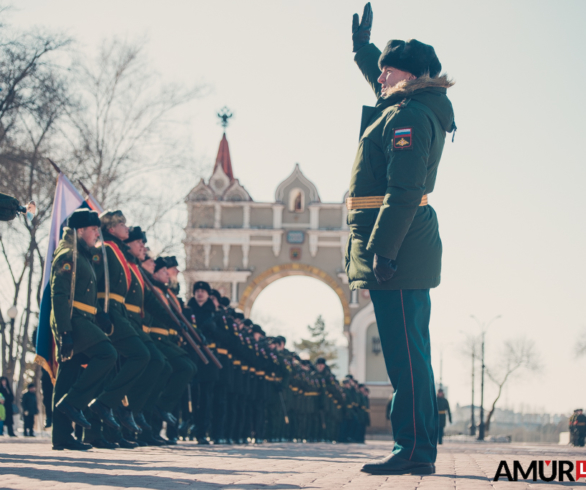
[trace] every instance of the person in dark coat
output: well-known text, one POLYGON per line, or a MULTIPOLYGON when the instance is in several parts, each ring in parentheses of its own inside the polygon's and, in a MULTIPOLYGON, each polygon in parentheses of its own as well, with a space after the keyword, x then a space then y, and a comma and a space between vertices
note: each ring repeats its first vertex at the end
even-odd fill
MULTIPOLYGON (((196 430, 194 435, 199 444, 208 445, 207 434, 211 431, 212 425, 213 396, 215 385, 219 377, 218 368, 212 363, 204 365, 199 358, 194 357, 200 374, 196 380, 197 385, 193 385, 193 392, 196 396, 195 410, 196 420, 196 430)), ((193 285, 193 297, 189 300, 188 305, 199 331, 204 333, 205 338, 211 343, 210 348, 215 349, 215 325, 213 321, 213 316, 216 310, 215 304, 210 297, 212 289, 208 282, 198 281, 193 285)))
POLYGON ((0 394, 2 394, 5 400, 4 404, 6 413, 6 417, 4 421, 4 425, 10 437, 16 437, 13 428, 13 410, 14 396, 8 378, 3 376, 4 377, 0 377, 0 394))
POLYGON ((446 425, 446 418, 447 416, 451 425, 452 419, 449 403, 445 396, 443 389, 440 388, 437 393, 437 401, 439 420, 438 443, 441 444, 443 443, 443 439, 444 429, 446 425))
POLYGON ((436 213, 427 198, 433 192, 447 132, 455 131, 454 113, 446 92, 454 83, 441 71, 442 67, 433 47, 416 40, 390 40, 382 52, 369 40, 373 16, 371 6, 367 3, 361 23, 356 13, 353 23, 353 40, 356 63, 376 95, 376 106, 363 108, 359 146, 352 171, 347 202, 349 233, 345 265, 351 290, 368 289, 373 306, 388 374, 395 391, 391 414, 395 444, 391 455, 379 462, 364 465, 362 472, 380 474, 434 474, 437 451, 438 432, 434 374, 432 369, 429 327, 431 311, 430 289, 440 285, 442 247, 436 213))
POLYGON ((21 404, 23 413, 24 427, 24 436, 28 436, 35 437, 34 430, 33 431, 35 418, 38 413, 38 409, 36 391, 36 385, 32 383, 28 385, 28 391, 22 395, 21 404))

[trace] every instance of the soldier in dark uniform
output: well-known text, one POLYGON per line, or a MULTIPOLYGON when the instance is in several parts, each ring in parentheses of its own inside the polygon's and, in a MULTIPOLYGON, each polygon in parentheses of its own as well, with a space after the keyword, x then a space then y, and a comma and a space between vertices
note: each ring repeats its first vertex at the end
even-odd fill
POLYGON ((586 437, 586 416, 581 408, 579 408, 576 413, 576 419, 574 423, 574 427, 576 428, 576 442, 575 446, 584 447, 584 440, 586 437))
MULTIPOLYGON (((197 383, 192 383, 196 409, 195 413, 196 421, 195 437, 199 444, 205 445, 209 444, 207 437, 212 427, 212 418, 214 387, 219 377, 219 370, 213 363, 203 364, 200 359, 194 356, 193 358, 198 366, 198 372, 197 383)), ((193 285, 193 297, 188 301, 188 306, 191 311, 198 329, 202 331, 205 339, 212 343, 207 346, 215 349, 215 331, 216 327, 213 319, 216 308, 210 296, 211 288, 207 282, 199 281, 193 285)))
MULTIPOLYGON (((136 384, 142 388, 138 390, 132 390, 128 397, 129 407, 132 411, 134 419, 145 433, 145 437, 141 438, 136 441, 139 445, 159 445, 160 441, 152 440, 152 428, 146 419, 143 412, 148 402, 155 405, 159 396, 168 382, 173 370, 171 365, 151 337, 149 327, 152 323, 151 317, 145 310, 145 296, 147 292, 139 265, 146 258, 146 235, 139 226, 129 228, 129 236, 125 241, 129 251, 126 256, 131 272, 131 285, 126 296, 125 305, 128 317, 150 354, 150 360, 136 384)), ((130 439, 134 439, 134 434, 129 434, 130 439)), ((147 411, 152 412, 151 406, 147 411)))
POLYGON ((361 21, 354 15, 352 32, 356 63, 376 95, 376 107, 364 107, 358 149, 352 172, 347 206, 350 232, 346 256, 346 270, 352 290, 368 288, 373 304, 389 378, 396 391, 391 414, 395 443, 391 456, 378 463, 364 465, 363 472, 383 474, 431 474, 435 472, 438 434, 434 375, 431 363, 429 324, 431 311, 430 290, 440 284, 442 249, 436 213, 426 200, 433 190, 447 132, 455 131, 454 112, 445 91, 454 84, 441 71, 441 64, 432 47, 413 39, 408 41, 391 40, 381 53, 370 41, 373 9, 367 4, 361 21))
POLYGON ((132 273, 127 261, 128 247, 124 242, 129 237, 129 230, 123 213, 119 210, 104 212, 100 217, 106 257, 102 257, 102 248, 95 248, 93 259, 98 269, 98 297, 101 301, 102 308, 106 309, 106 281, 109 281, 108 312, 113 324, 110 338, 118 353, 120 360, 111 378, 107 381, 103 392, 89 407, 93 413, 92 428, 84 434, 84 440, 104 442, 98 420, 108 427, 106 434, 111 443, 116 443, 125 448, 136 448, 138 444, 123 437, 120 429, 120 425, 132 433, 141 432, 133 417, 132 411, 128 405, 128 397, 134 398, 143 388, 140 377, 150 362, 150 353, 129 319, 125 301, 132 283, 132 273), (107 269, 103 264, 107 261, 107 269), (114 419, 113 412, 117 415, 114 419))
POLYGON ((172 366, 173 372, 163 391, 151 405, 155 419, 152 424, 154 438, 169 444, 177 444, 176 439, 172 437, 166 441, 158 436, 163 420, 167 423, 169 437, 169 427, 176 425, 177 419, 171 414, 177 407, 190 382, 199 371, 186 351, 180 345, 180 340, 176 325, 161 301, 169 305, 169 299, 167 295, 167 285, 169 278, 165 259, 159 257, 155 261, 148 257, 142 264, 142 272, 156 291, 145 291, 145 309, 152 318, 152 326, 147 327, 153 340, 172 366))
POLYGON ((438 444, 443 444, 443 439, 444 429, 446 425, 446 417, 451 425, 452 421, 452 417, 448 400, 445 397, 444 391, 440 388, 437 393, 437 403, 439 419, 438 444))
POLYGON ((54 390, 54 404, 52 437, 54 449, 87 450, 93 446, 78 441, 72 437, 73 428, 71 422, 86 428, 91 427, 81 411, 103 390, 103 381, 114 367, 117 357, 116 351, 106 334, 111 332, 112 325, 108 316, 99 310, 97 298, 97 280, 92 264, 92 249, 99 235, 100 221, 96 212, 83 209, 76 211, 71 215, 54 255, 50 278, 52 308, 50 321, 53 334, 59 348, 59 362, 54 390), (74 254, 75 245, 78 251, 74 254))

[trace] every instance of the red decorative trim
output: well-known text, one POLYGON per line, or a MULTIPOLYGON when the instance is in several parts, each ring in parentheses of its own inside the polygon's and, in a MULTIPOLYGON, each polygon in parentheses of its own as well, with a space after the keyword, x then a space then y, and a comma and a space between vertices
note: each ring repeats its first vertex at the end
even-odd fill
POLYGON ((173 301, 177 307, 178 311, 181 311, 181 305, 174 293, 169 289, 167 289, 167 292, 169 296, 173 301))
POLYGON ((409 359, 412 385, 413 409, 413 414, 414 436, 414 442, 412 452, 409 458, 411 461, 416 444, 416 423, 415 406, 414 383, 413 373, 409 345, 407 330, 406 320, 405 313, 402 290, 400 290, 401 296, 402 309, 404 322, 404 326, 406 339, 407 350, 409 359))
POLYGON ((116 256, 123 268, 125 275, 127 287, 127 291, 129 290, 131 283, 131 275, 129 265, 127 261, 122 252, 117 245, 117 244, 111 241, 104 241, 105 245, 110 247, 116 256))

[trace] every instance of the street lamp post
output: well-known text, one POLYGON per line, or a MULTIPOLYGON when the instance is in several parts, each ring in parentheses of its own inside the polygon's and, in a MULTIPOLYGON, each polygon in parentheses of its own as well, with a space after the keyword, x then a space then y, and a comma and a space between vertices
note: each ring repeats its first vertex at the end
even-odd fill
POLYGON ((472 352, 472 390, 471 413, 471 417, 470 436, 476 436, 475 415, 474 407, 475 395, 474 391, 475 387, 475 345, 473 345, 472 352))
POLYGON ((495 317, 486 324, 482 323, 473 315, 471 315, 471 318, 475 319, 479 326, 481 330, 481 391, 480 414, 480 419, 478 435, 478 440, 484 440, 485 435, 484 412, 484 384, 485 362, 485 335, 488 328, 493 322, 501 317, 501 314, 495 317))

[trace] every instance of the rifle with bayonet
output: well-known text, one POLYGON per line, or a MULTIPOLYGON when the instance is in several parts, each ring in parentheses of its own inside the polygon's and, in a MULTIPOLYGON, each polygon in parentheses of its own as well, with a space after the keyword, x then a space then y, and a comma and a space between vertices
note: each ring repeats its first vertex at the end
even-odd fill
POLYGON ((168 301, 156 287, 151 282, 147 275, 143 274, 144 281, 149 290, 153 292, 169 316, 178 327, 178 331, 181 336, 192 348, 200 358, 204 364, 208 364, 209 361, 195 342, 189 333, 187 329, 184 328, 169 306, 168 301))
POLYGON ((223 366, 206 344, 203 341, 201 337, 193 326, 191 322, 186 318, 181 310, 181 307, 173 299, 170 303, 175 311, 179 320, 183 322, 187 328, 190 333, 195 339, 203 348, 205 353, 211 360, 218 369, 222 369, 223 366))

